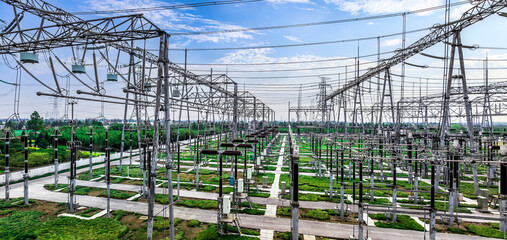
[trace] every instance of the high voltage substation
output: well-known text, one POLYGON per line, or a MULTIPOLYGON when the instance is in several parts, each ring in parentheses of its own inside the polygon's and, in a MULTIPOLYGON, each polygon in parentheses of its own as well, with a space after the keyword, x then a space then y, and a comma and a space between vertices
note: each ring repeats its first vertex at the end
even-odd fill
MULTIPOLYGON (((0 81, 14 88, 14 111, 5 121, 0 139, 1 153, 0 189, 5 200, 0 203, 0 227, 0 239, 33 239, 69 238, 85 231, 96 239, 365 239, 505 239, 507 230, 507 130, 492 120, 507 115, 507 81, 489 78, 489 63, 503 59, 468 59, 463 51, 482 47, 465 45, 464 30, 492 16, 505 16, 506 0, 469 1, 473 4, 456 21, 449 18, 450 6, 465 3, 446 1, 446 5, 418 11, 423 12, 442 8, 447 12, 444 22, 421 29, 430 33, 410 44, 406 44, 406 15, 419 12, 394 14, 403 18, 403 33, 402 49, 386 53, 380 53, 380 37, 334 41, 352 42, 372 39, 378 43, 377 61, 362 61, 363 56, 351 57, 344 73, 313 76, 320 81, 291 86, 297 101, 284 101, 284 116, 259 95, 234 78, 234 70, 199 73, 187 60, 189 54, 199 51, 257 49, 264 47, 197 49, 171 49, 169 43, 173 34, 138 12, 260 2, 239 0, 175 5, 166 7, 71 13, 43 0, 2 0, 4 6, 12 8, 13 20, 4 22, 0 35, 0 49, 5 67, 15 75, 15 81, 0 81), (51 120, 62 125, 31 130, 36 119, 23 120, 19 113, 22 81, 36 82, 36 99, 51 99, 51 120), (421 69, 437 68, 444 72, 442 77, 419 76, 419 92, 410 94, 405 89, 406 67, 421 69), (86 126, 75 114, 82 104, 100 104, 93 122, 86 126), (469 85, 467 62, 474 62, 484 74, 482 85, 469 85), (14 228, 21 217, 30 223, 28 214, 50 208, 31 220, 38 223, 20 232, 14 228), (106 119, 105 105, 121 109, 122 117, 113 124, 106 119), (439 60, 440 66, 420 65, 408 62, 414 55, 439 60), (424 52, 435 45, 445 45, 446 55, 438 56, 424 52), (184 63, 174 63, 169 57, 172 50, 184 53, 184 63), (310 87, 317 92, 315 102, 309 103, 302 93, 310 87), (424 82, 437 82, 440 89, 423 94, 424 82), (56 220, 69 226, 67 230, 49 229, 56 220), (101 13, 102 18, 88 19, 78 16, 101 13), (121 84, 122 88, 109 91, 107 84, 121 84), (58 105, 64 102, 64 115, 60 114, 58 105), (41 75, 35 66, 49 72, 41 75), (98 226, 108 226, 110 230, 100 230, 98 226), (330 79, 338 74, 338 82, 330 79)), ((225 33, 303 27, 304 24, 209 32, 177 33, 173 36, 225 33)), ((304 46, 299 44, 264 46, 274 48, 304 46)), ((309 26, 341 23, 336 21, 305 24, 309 26)), ((277 88, 277 84, 262 87, 260 83, 257 89, 277 88)), ((285 71, 269 69, 264 72, 285 71)))

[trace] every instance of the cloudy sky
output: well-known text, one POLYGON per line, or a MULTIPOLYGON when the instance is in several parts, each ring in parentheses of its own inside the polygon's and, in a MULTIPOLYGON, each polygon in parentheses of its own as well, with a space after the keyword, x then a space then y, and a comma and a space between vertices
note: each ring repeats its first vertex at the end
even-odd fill
MULTIPOLYGON (((393 51, 402 48, 403 17, 398 13, 409 12, 406 16, 406 47, 430 32, 429 28, 445 21, 443 9, 416 12, 419 10, 443 5, 445 0, 266 0, 257 2, 172 10, 144 11, 145 17, 170 34, 170 60, 180 64, 184 62, 184 49, 188 49, 189 69, 199 74, 225 72, 244 89, 251 92, 277 112, 277 119, 286 120, 288 101, 293 106, 297 105, 299 89, 302 85, 302 106, 315 105, 317 98, 319 77, 326 77, 329 84, 327 91, 335 90, 355 76, 355 57, 359 55, 360 73, 375 65, 377 51, 382 52, 381 58, 386 59, 393 55, 393 51), (181 33, 214 31, 324 22, 356 18, 361 20, 338 23, 265 30, 193 35, 181 35, 181 33), (387 14, 394 16, 380 18, 374 17, 387 14)), ((464 53, 466 59, 483 59, 500 60, 507 59, 507 50, 487 48, 507 47, 505 29, 507 18, 494 15, 462 31, 463 44, 480 46, 473 51, 465 48, 464 53)), ((430 66, 424 69, 407 65, 404 83, 404 97, 441 93, 442 85, 443 61, 418 55, 408 60, 410 64, 430 66)), ((57 0, 50 3, 70 12, 81 12, 101 10, 131 9, 203 2, 199 1, 182 2, 151 0, 57 0)), ((50 117, 53 112, 54 99, 47 97, 36 97, 35 92, 47 90, 21 70, 21 103, 19 109, 21 117, 27 117, 35 109, 44 117, 50 117)), ((9 117, 14 111, 14 86, 0 82, 0 118, 9 117)), ((482 67, 483 61, 466 61, 468 85, 480 85, 484 83, 482 67)), ((41 52, 39 64, 28 65, 27 68, 51 86, 55 86, 45 57, 41 52)), ((16 82, 17 71, 10 68, 17 65, 11 56, 5 55, 0 62, 1 80, 12 83, 16 82)), ((99 117, 100 103, 79 102, 76 108, 77 118, 99 117)), ((506 76, 507 61, 490 61, 490 82, 501 81, 506 76)), ((459 19, 462 13, 473 6, 465 1, 454 1, 450 14, 452 20, 459 19)), ((371 83, 365 83, 366 91, 363 96, 366 104, 378 100, 376 79, 371 83)), ((395 99, 401 97, 401 65, 392 68, 395 99)), ((122 118, 123 107, 105 104, 105 118, 122 118)), ((1 2, 0 19, 8 23, 13 20, 12 8, 1 2)), ((125 83, 104 83, 108 94, 120 94, 125 83)), ((444 56, 444 44, 438 44, 423 52, 437 56, 444 56)), ((68 64, 72 55, 67 48, 54 51, 68 64)), ((79 14, 82 19, 99 18, 118 14, 79 14)), ((69 77, 71 91, 83 89, 83 85, 69 77)), ((64 100, 58 100, 58 115, 64 114, 64 100)), ((156 48, 156 40, 146 42, 148 48, 156 48)), ((56 66, 61 75, 65 75, 65 70, 60 66, 56 66)), ((36 26, 38 19, 27 16, 36 26)), ((91 66, 86 65, 91 77, 93 73, 91 66)), ((91 58, 87 57, 86 64, 90 63, 91 58)), ((93 84, 88 77, 83 78, 93 84)), ((65 82, 66 78, 62 76, 61 81, 65 82)))

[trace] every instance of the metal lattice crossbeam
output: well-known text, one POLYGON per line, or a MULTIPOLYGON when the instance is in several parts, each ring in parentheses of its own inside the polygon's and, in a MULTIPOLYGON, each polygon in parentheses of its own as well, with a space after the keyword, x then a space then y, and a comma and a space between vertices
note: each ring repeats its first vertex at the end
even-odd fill
POLYGON ((507 2, 504 0, 488 0, 486 1, 482 1, 470 9, 465 12, 459 20, 452 22, 447 25, 436 26, 430 33, 425 36, 404 49, 399 50, 395 55, 388 59, 381 62, 375 67, 371 68, 365 73, 354 80, 346 84, 341 88, 326 96, 325 100, 327 101, 342 93, 346 92, 359 84, 372 78, 409 58, 442 41, 451 36, 453 33, 458 32, 498 12, 507 6, 507 2))
POLYGON ((57 48, 62 47, 75 46, 92 44, 104 44, 114 42, 155 38, 159 36, 161 30, 141 15, 130 15, 128 16, 122 16, 89 20, 84 20, 62 24, 54 24, 33 28, 11 31, 4 33, 0 33, 0 39, 1 43, 0 48, 0 53, 13 53, 57 48))

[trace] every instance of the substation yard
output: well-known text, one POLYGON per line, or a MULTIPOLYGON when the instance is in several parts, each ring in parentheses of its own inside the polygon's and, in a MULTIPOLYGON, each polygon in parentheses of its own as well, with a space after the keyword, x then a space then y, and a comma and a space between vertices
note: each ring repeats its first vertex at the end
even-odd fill
POLYGON ((223 0, 210 2, 151 0, 88 0, 84 1, 0 0, 0 182, 0 240, 50 239, 247 240, 394 240, 425 239, 466 240, 507 239, 507 55, 505 23, 507 0, 442 1, 394 0, 223 0))
MULTIPOLYGON (((380 150, 366 149, 364 140, 340 139, 333 143, 330 139, 315 133, 304 133, 299 136, 293 135, 293 140, 299 151, 298 184, 299 210, 298 217, 300 233, 303 237, 319 239, 345 239, 359 234, 359 205, 362 206, 362 226, 364 235, 373 239, 383 239, 382 234, 390 233, 391 238, 402 239, 408 235, 422 237, 429 235, 431 194, 431 172, 427 177, 419 164, 416 172, 414 163, 396 166, 396 200, 393 199, 393 167, 388 159, 387 143, 384 147, 384 159, 363 160, 363 171, 360 175, 359 162, 348 158, 364 154, 371 156, 380 156, 380 150), (395 212, 397 221, 392 221, 395 212)), ((64 238, 78 235, 84 239, 143 239, 146 235, 147 188, 149 184, 137 154, 130 157, 129 153, 125 153, 121 172, 118 159, 111 160, 109 185, 107 181, 107 172, 103 164, 93 165, 91 175, 89 165, 76 170, 76 184, 73 198, 76 209, 74 213, 68 213, 68 200, 70 196, 68 173, 60 173, 58 187, 52 175, 30 180, 29 191, 30 198, 28 206, 23 203, 23 182, 10 185, 10 201, 2 203, 0 226, 3 236, 14 236, 24 238, 35 236, 43 239, 64 238), (106 208, 109 186, 110 210, 106 208), (78 233, 71 226, 81 226, 78 233)), ((181 147, 173 157, 179 163, 173 168, 172 179, 174 199, 175 235, 180 239, 209 239, 216 238, 245 239, 269 237, 276 239, 288 239, 290 235, 291 205, 291 175, 289 169, 294 161, 290 154, 289 134, 274 132, 261 141, 242 151, 247 153, 246 165, 252 182, 243 189, 251 202, 244 198, 238 207, 231 207, 230 211, 239 219, 239 229, 232 223, 227 225, 228 235, 219 236, 217 232, 217 218, 220 171, 217 156, 201 154, 199 149, 227 149, 215 141, 202 141, 181 147), (253 146, 256 154, 263 156, 260 162, 254 161, 253 146)), ((454 225, 449 225, 449 191, 444 181, 435 193, 436 226, 438 236, 444 239, 464 239, 503 238, 504 233, 499 230, 499 222, 491 219, 498 217, 498 205, 489 202, 485 209, 479 209, 477 197, 474 192, 471 169, 463 169, 459 186, 459 204, 453 208, 454 225)), ((167 207, 169 203, 167 171, 161 157, 157 170, 155 197, 154 239, 164 239, 168 237, 169 224, 167 207)), ((225 196, 234 194, 234 176, 244 181, 245 157, 240 155, 235 165, 234 157, 223 157, 222 191, 225 196)), ((489 196, 498 196, 498 177, 492 178, 489 188, 481 183, 487 184, 486 166, 478 166, 477 171, 481 184, 481 191, 489 190, 489 196)), ((412 154, 404 151, 404 157, 415 156, 415 143, 412 154)))

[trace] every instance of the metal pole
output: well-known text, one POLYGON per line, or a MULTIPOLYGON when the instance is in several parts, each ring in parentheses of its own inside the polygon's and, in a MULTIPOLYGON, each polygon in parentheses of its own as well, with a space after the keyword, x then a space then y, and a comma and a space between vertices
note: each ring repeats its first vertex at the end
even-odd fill
POLYGON ((106 155, 105 172, 106 176, 107 194, 107 204, 106 209, 107 217, 110 217, 110 150, 108 142, 108 130, 106 127, 105 139, 106 155))
MULTIPOLYGON (((168 180, 168 194, 169 199, 168 206, 169 210, 170 228, 170 239, 175 240, 174 218, 173 197, 172 177, 173 161, 169 146, 171 145, 170 118, 170 109, 169 90, 168 71, 168 67, 167 62, 164 62, 164 86, 165 90, 164 99, 164 110, 165 110, 164 114, 166 134, 165 138, 166 160, 166 165, 168 180)), ((166 40, 166 44, 164 56, 168 57, 168 53, 167 38, 166 40)), ((179 141, 178 143, 178 161, 179 159, 179 141)), ((169 60, 166 57, 165 60, 169 60)), ((179 169, 179 164, 178 166, 178 171, 179 169)), ((179 170, 178 172, 178 177, 179 175, 179 170)), ((156 168, 156 165, 153 167, 156 168)))
POLYGON ((6 130, 5 144, 5 201, 9 201, 9 188, 10 190, 9 181, 10 173, 9 169, 10 153, 10 132, 7 128, 6 130))
POLYGON ((92 178, 92 174, 93 170, 92 171, 93 159, 92 161, 93 155, 93 126, 91 126, 90 129, 90 134, 89 132, 90 138, 89 136, 90 140, 89 147, 90 147, 89 152, 90 156, 89 157, 89 176, 90 180, 92 178))
POLYGON ((58 188, 58 178, 59 180, 58 173, 58 165, 59 167, 58 160, 58 127, 55 127, 55 132, 53 138, 54 158, 54 169, 55 173, 54 177, 55 189, 58 188))
POLYGON ((299 163, 299 150, 295 149, 291 157, 292 159, 292 191, 292 199, 291 206, 292 224, 291 229, 292 227, 292 240, 298 240, 299 238, 298 230, 299 230, 298 224, 299 204, 298 199, 299 201, 298 195, 299 189, 298 185, 299 169, 298 161, 299 163))
MULTIPOLYGON (((159 134, 159 114, 161 103, 161 98, 157 97, 156 101, 154 122, 153 141, 153 154, 152 159, 149 159, 152 167, 149 170, 149 184, 148 207, 147 234, 147 239, 150 240, 152 239, 153 231, 154 209, 156 172, 157 160, 158 156, 159 134)), ((158 66, 158 75, 156 95, 157 96, 161 96, 162 92, 162 83, 167 76, 164 75, 164 69, 167 64, 167 49, 168 45, 167 38, 167 34, 161 32, 160 39, 159 55, 158 66)))
MULTIPOLYGON (((76 209, 76 204, 74 201, 76 186, 76 177, 75 175, 76 171, 75 166, 76 168, 76 146, 75 135, 73 127, 72 127, 70 147, 71 149, 70 176, 69 193, 69 212, 71 213, 75 213, 76 209)), ((73 111, 73 103, 72 105, 72 113, 73 111)))
POLYGON ((24 154, 25 158, 24 163, 24 172, 23 176, 24 180, 24 204, 27 205, 29 204, 28 187, 29 174, 28 173, 28 154, 29 156, 28 147, 28 136, 26 131, 23 131, 23 136, 24 154))

